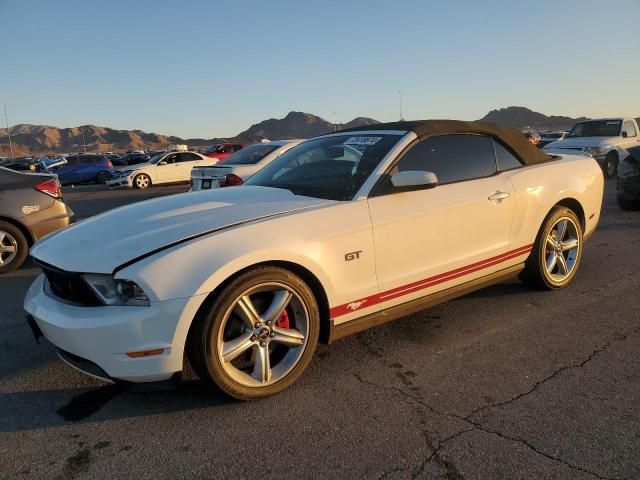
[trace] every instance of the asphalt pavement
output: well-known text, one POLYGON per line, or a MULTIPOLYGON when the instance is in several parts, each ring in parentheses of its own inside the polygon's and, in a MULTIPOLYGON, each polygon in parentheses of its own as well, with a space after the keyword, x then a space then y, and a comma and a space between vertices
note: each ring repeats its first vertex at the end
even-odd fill
MULTIPOLYGON (((640 212, 623 212, 614 204, 614 182, 608 181, 601 225, 585 248, 580 270, 571 287, 555 292, 532 291, 516 281, 493 287, 320 348, 310 368, 294 386, 278 396, 252 403, 236 402, 190 377, 174 392, 128 393, 85 376, 59 362, 50 344, 36 345, 24 320, 21 300, 39 270, 29 264, 13 274, 0 276, 0 479, 134 478, 138 479, 299 478, 399 479, 412 478, 459 479, 640 479, 640 212)), ((80 218, 151 197, 185 191, 185 187, 156 187, 142 192, 110 191, 98 186, 65 188, 65 198, 80 218)))

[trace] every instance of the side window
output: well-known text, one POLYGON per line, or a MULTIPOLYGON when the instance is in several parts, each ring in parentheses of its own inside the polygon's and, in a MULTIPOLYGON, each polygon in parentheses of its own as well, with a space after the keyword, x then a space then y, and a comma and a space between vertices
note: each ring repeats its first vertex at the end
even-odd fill
POLYGON ((187 152, 189 153, 183 153, 179 154, 179 162, 183 162, 199 160, 201 158, 193 153, 187 152))
POLYGON ((484 135, 456 134, 454 135, 444 135, 427 138, 416 145, 405 155, 401 158, 392 172, 417 170, 422 171, 431 171, 437 175, 439 184, 445 184, 490 176, 496 172, 496 163, 492 139, 484 135))
POLYGON ((83 155, 79 156, 79 163, 82 165, 91 165, 95 163, 94 161, 94 157, 92 156, 86 155, 83 155))
POLYGON ((512 169, 517 168, 523 166, 519 159, 514 156, 510 151, 499 142, 494 139, 493 142, 495 150, 498 171, 503 171, 512 169))
POLYGON ((623 127, 623 132, 626 132, 628 138, 629 137, 633 137, 637 136, 637 133, 635 127, 632 122, 628 121, 625 121, 623 127))
POLYGON ((76 156, 70 156, 66 157, 67 162, 65 166, 74 166, 78 165, 78 157, 76 156))
POLYGON ((172 155, 167 155, 162 161, 166 163, 167 164, 172 164, 176 162, 177 160, 178 154, 170 154, 172 155))

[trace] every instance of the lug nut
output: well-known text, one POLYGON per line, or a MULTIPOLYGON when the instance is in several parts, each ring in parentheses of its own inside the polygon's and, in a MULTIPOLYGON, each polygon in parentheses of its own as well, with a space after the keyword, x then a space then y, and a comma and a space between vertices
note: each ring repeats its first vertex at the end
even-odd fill
POLYGON ((260 327, 260 323, 255 323, 254 326, 256 329, 260 327))
POLYGON ((276 332, 272 331, 271 330, 270 335, 271 338, 275 337, 275 333, 276 332))
POLYGON ((256 340, 256 336, 254 335, 253 334, 250 338, 250 341, 254 341, 256 340))
POLYGON ((261 340, 260 345, 261 347, 265 347, 266 346, 266 342, 262 341, 261 340))
POLYGON ((272 325, 272 321, 268 321, 266 322, 267 326, 271 326, 272 325))

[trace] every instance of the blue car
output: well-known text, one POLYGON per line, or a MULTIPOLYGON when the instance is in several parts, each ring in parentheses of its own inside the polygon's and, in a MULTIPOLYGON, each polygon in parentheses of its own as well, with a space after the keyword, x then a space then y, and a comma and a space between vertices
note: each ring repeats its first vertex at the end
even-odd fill
POLYGON ((102 184, 111 178, 113 171, 113 166, 110 160, 103 155, 91 154, 81 154, 77 155, 70 155, 62 159, 50 160, 41 162, 38 169, 43 172, 56 174, 61 184, 65 185, 68 184, 89 183, 93 182, 102 184))

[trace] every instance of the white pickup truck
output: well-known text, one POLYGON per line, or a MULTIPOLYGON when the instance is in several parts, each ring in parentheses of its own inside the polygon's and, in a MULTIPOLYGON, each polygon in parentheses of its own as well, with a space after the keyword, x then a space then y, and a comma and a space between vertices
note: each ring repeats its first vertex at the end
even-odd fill
POLYGON ((607 178, 614 176, 617 170, 618 162, 628 154, 624 151, 633 146, 640 145, 640 130, 637 120, 632 118, 605 118, 579 122, 575 124, 565 139, 547 144, 544 149, 563 150, 561 149, 581 151, 591 154, 601 166, 607 178))

